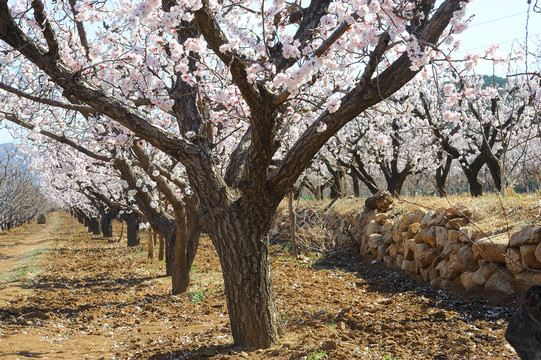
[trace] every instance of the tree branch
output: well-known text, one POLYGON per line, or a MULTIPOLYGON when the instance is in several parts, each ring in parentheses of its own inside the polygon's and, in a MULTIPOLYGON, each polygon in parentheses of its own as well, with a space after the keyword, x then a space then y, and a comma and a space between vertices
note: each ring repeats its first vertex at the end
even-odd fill
POLYGON ((59 47, 56 35, 53 30, 51 24, 47 18, 47 14, 45 12, 44 6, 41 0, 32 0, 32 7, 34 10, 34 14, 36 21, 38 25, 42 30, 49 49, 49 55, 56 59, 60 59, 59 47))
POLYGON ((45 98, 29 94, 21 90, 15 88, 4 83, 0 82, 0 89, 4 90, 17 96, 31 100, 35 102, 56 107, 88 114, 94 114, 98 113, 91 107, 83 105, 71 104, 66 103, 59 101, 45 98))
POLYGON ((72 71, 62 62, 49 55, 46 51, 20 30, 12 17, 6 1, 2 0, 0 4, 0 38, 13 48, 19 52, 49 76, 67 93, 73 95, 80 101, 87 104, 100 113, 106 115, 125 126, 158 148, 185 163, 193 163, 200 154, 197 147, 185 139, 168 132, 152 124, 144 116, 133 108, 108 95, 101 89, 85 80, 81 75, 72 71))
POLYGON ((88 56, 89 58, 90 50, 90 49, 85 30, 83 24, 79 21, 77 19, 77 11, 75 10, 76 0, 69 0, 69 2, 74 17, 74 21, 76 25, 77 31, 81 44, 85 50, 87 58, 88 56))
MULTIPOLYGON (((308 42, 312 40, 314 31, 320 24, 321 17, 325 15, 327 12, 328 7, 331 1, 329 0, 312 0, 308 8, 303 10, 301 23, 294 36, 294 40, 299 40, 301 48, 305 47, 308 42)), ((295 63, 296 59, 291 58, 287 59, 283 57, 282 53, 283 45, 280 43, 276 43, 270 50, 277 73, 281 72, 295 63)))
MULTIPOLYGON (((115 158, 103 156, 95 153, 65 137, 66 136, 60 136, 46 130, 40 129, 39 133, 56 141, 65 144, 86 155, 94 159, 103 161, 108 162, 115 158)), ((35 126, 27 123, 18 117, 14 114, 1 111, 0 112, 7 120, 30 130, 34 130, 35 126)))
MULTIPOLYGON (((284 158, 276 171, 269 174, 268 179, 268 189, 281 195, 285 195, 316 153, 330 137, 337 133, 345 124, 353 119, 365 110, 391 95, 398 90, 416 75, 419 70, 415 71, 411 70, 411 62, 405 52, 374 80, 369 81, 365 86, 355 88, 342 98, 341 105, 337 112, 331 114, 327 110, 305 131, 284 158), (327 125, 327 129, 321 133, 317 131, 320 122, 327 125)), ((445 0, 427 23, 419 31, 419 39, 432 43, 436 42, 447 26, 455 11, 459 9, 461 0, 445 0)))
POLYGON ((198 30, 203 36, 211 50, 219 57, 222 62, 228 66, 234 82, 238 87, 250 108, 255 109, 259 108, 262 103, 261 96, 271 96, 268 92, 262 88, 258 89, 247 81, 246 65, 244 60, 232 50, 224 51, 220 51, 220 47, 229 43, 225 35, 221 30, 210 9, 210 5, 208 0, 202 0, 202 8, 194 13, 194 17, 198 30), (260 91, 266 92, 266 94, 261 94, 260 91))

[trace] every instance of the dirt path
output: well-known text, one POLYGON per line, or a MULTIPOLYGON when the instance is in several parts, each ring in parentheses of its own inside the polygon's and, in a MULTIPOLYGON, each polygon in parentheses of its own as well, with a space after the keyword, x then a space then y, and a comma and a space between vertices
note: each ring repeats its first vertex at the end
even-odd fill
POLYGON ((39 265, 42 269, 41 273, 23 284, 31 293, 21 294, 6 306, 0 306, 0 359, 40 358, 45 359, 291 359, 299 360, 332 359, 373 359, 384 360, 439 359, 518 359, 502 336, 512 309, 492 306, 486 302, 449 296, 445 292, 433 290, 403 278, 397 273, 354 257, 294 261, 277 246, 273 247, 273 271, 278 303, 287 333, 279 344, 269 349, 259 350, 239 348, 232 345, 222 279, 216 254, 207 238, 203 238, 192 272, 191 293, 176 296, 170 295, 170 280, 164 276, 164 262, 147 259, 144 248, 127 249, 124 238, 120 244, 94 237, 70 218, 64 216, 64 225, 54 233, 51 251, 39 265))
POLYGON ((24 279, 33 276, 33 272, 38 270, 34 265, 36 261, 42 253, 47 251, 51 245, 51 235, 57 231, 63 222, 65 214, 56 212, 47 215, 47 223, 39 225, 36 221, 17 228, 0 232, 0 306, 5 306, 7 301, 27 290, 21 286, 24 279))

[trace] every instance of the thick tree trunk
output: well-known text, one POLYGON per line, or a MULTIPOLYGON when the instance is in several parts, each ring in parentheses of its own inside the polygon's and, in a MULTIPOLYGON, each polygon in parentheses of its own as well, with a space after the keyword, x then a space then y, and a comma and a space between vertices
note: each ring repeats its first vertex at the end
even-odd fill
POLYGON ((359 181, 356 175, 352 174, 354 173, 352 172, 351 176, 353 187, 353 192, 355 197, 359 197, 360 195, 360 190, 359 181))
POLYGON ((103 235, 103 237, 111 237, 113 236, 112 223, 113 219, 117 216, 117 211, 111 210, 108 211, 106 211, 102 212, 100 219, 101 227, 103 235))
POLYGON ((481 184, 478 179, 478 172, 474 171, 464 171, 465 174, 469 185, 470 193, 471 195, 475 197, 482 196, 483 194, 483 188, 481 184))
POLYGON ((92 232, 95 235, 100 235, 100 224, 98 218, 99 217, 91 216, 89 220, 88 231, 88 232, 92 232))
POLYGON ((183 212, 178 212, 176 222, 177 229, 176 234, 176 239, 174 251, 174 265, 172 275, 172 294, 182 293, 188 290, 190 283, 190 272, 198 247, 202 224, 197 206, 194 198, 190 199, 187 198, 185 201, 187 205, 192 205, 185 207, 183 212), (193 203, 188 204, 189 200, 193 203))
POLYGON ((256 211, 242 211, 233 204, 226 210, 212 213, 213 222, 205 221, 205 226, 219 254, 224 280, 232 333, 235 344, 260 348, 265 348, 277 342, 280 335, 284 330, 276 304, 274 289, 271 274, 267 234, 269 230, 272 217, 272 210, 265 214, 256 215, 256 211))
POLYGON ((164 237, 162 233, 159 233, 158 236, 159 240, 158 259, 159 261, 163 261, 164 259, 165 246, 164 237))
POLYGON ((387 188, 393 197, 398 197, 400 194, 403 187, 405 181, 407 177, 410 173, 409 166, 408 166, 401 172, 393 172, 389 178, 385 180, 387 180, 387 188))
POLYGON ((176 229, 176 225, 173 223, 165 229, 164 234, 165 252, 166 272, 166 276, 172 276, 173 272, 175 257, 175 246, 177 233, 176 229))
POLYGON ((174 246, 174 264, 171 275, 172 279, 172 294, 177 294, 186 292, 189 287, 190 281, 190 265, 188 265, 186 253, 187 247, 187 241, 186 234, 182 228, 184 224, 181 224, 179 220, 177 223, 176 240, 174 246))
POLYGON ((136 246, 140 244, 140 240, 138 234, 139 226, 141 221, 139 216, 135 214, 127 214, 129 215, 125 216, 125 220, 127 224, 127 245, 128 247, 132 247, 136 246))
POLYGON ((502 190, 502 174, 500 165, 497 160, 493 158, 489 158, 487 162, 487 168, 488 166, 490 172, 496 188, 499 192, 502 190))

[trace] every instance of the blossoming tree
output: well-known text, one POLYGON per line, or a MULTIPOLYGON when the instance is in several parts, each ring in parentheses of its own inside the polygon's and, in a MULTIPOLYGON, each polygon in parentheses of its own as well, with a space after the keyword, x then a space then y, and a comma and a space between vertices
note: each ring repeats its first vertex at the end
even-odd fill
MULTIPOLYGON (((436 9, 434 0, 411 1, 407 0, 311 0, 304 8, 281 0, 267 2, 194 0, 190 1, 154 0, 136 2, 118 0, 104 1, 0 1, 0 57, 2 82, 11 86, 10 93, 34 101, 33 109, 62 108, 67 110, 99 114, 129 130, 130 135, 143 139, 183 164, 192 189, 198 198, 206 228, 219 255, 223 273, 232 334, 236 344, 263 348, 275 343, 283 329, 275 298, 270 271, 267 234, 279 203, 324 143, 347 123, 372 106, 383 101, 409 81, 452 33, 464 30, 463 17, 465 4, 459 0, 444 0, 436 9)), ((37 118, 23 108, 18 113, 36 122, 47 121, 52 126, 61 119, 45 116, 37 118)))

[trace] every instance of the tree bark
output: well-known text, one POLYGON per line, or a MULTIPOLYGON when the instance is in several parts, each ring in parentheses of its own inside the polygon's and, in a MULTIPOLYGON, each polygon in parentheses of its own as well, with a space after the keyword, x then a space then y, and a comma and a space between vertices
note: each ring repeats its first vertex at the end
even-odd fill
MULTIPOLYGON (((436 177, 435 175, 437 191, 442 198, 447 194, 445 189, 446 187, 446 183, 448 175, 449 175, 450 169, 453 159, 451 155, 446 156, 445 164, 440 165, 436 170, 436 177)), ((439 158, 443 157, 443 151, 437 154, 439 158)))
POLYGON ((354 174, 353 169, 354 169, 352 165, 351 170, 352 171, 350 176, 351 176, 353 187, 353 192, 355 197, 359 197, 360 195, 360 189, 358 177, 354 174))
POLYGON ((511 319, 505 333, 505 338, 513 347, 522 360, 537 360, 541 359, 541 285, 529 287, 524 293, 521 299, 521 305, 511 319))
POLYGON ((139 216, 133 213, 132 214, 128 214, 124 217, 127 225, 127 246, 132 247, 136 246, 140 244, 140 240, 138 235, 139 227, 141 220, 139 216))
POLYGON ((478 171, 468 170, 464 169, 464 172, 466 176, 468 182, 470 193, 471 195, 475 197, 482 196, 483 194, 483 188, 481 184, 478 179, 478 171))
POLYGON ((176 240, 174 246, 174 265, 172 275, 172 294, 182 293, 188 290, 190 283, 190 272, 198 247, 202 226, 202 222, 199 213, 197 199, 194 197, 186 197, 184 201, 186 206, 175 208, 176 236, 176 240))
POLYGON ((160 233, 158 234, 159 240, 158 259, 159 261, 163 261, 164 259, 165 246, 164 237, 162 233, 160 233))
POLYGON ((248 344, 259 348, 266 348, 278 341, 279 335, 283 333, 283 327, 276 304, 273 282, 271 276, 267 234, 270 228, 273 210, 264 215, 255 216, 255 212, 244 211, 233 204, 227 209, 214 214, 214 222, 205 222, 205 226, 219 254, 224 280, 232 333, 235 344, 242 345, 248 344))
POLYGON ((111 210, 107 211, 102 212, 100 219, 101 226, 103 237, 111 237, 113 236, 112 223, 117 214, 117 211, 111 210))
POLYGON ((91 216, 89 219, 88 232, 92 232, 95 235, 100 235, 100 223, 97 216, 91 216))

